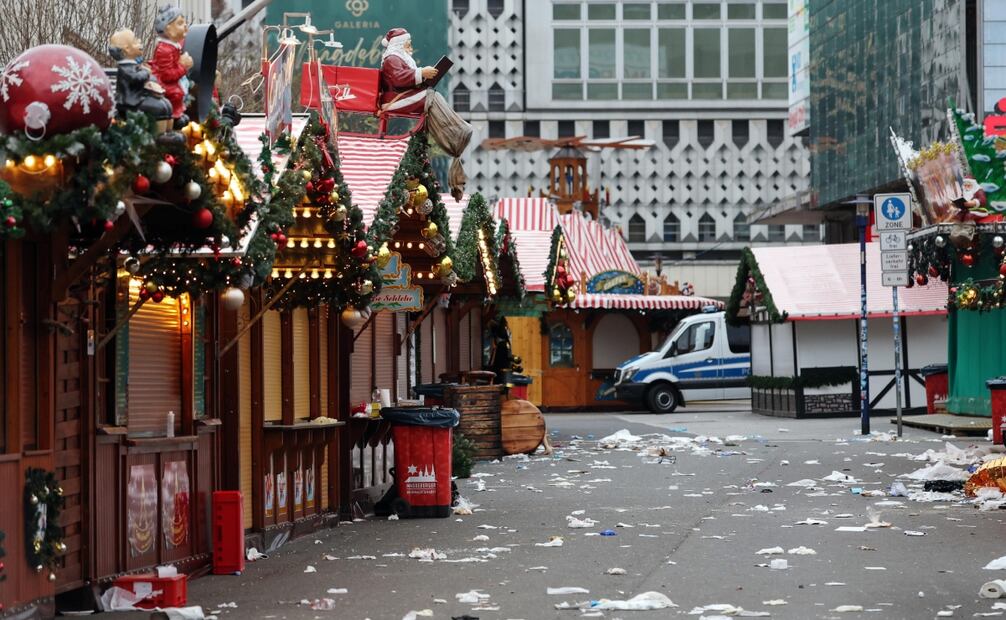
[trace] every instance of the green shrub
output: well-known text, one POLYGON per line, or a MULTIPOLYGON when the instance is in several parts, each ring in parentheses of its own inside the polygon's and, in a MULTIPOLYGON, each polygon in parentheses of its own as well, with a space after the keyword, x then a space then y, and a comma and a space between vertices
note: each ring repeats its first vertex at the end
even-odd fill
POLYGON ((475 444, 461 433, 455 433, 453 437, 452 464, 452 471, 453 475, 459 478, 469 478, 475 461, 475 444))

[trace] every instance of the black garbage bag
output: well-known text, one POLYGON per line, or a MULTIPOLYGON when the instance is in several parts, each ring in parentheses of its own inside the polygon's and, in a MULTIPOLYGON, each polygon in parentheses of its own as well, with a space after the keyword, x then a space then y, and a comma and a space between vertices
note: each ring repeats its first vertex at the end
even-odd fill
POLYGON ((395 424, 401 424, 440 428, 452 428, 458 426, 460 419, 460 415, 456 409, 440 407, 411 407, 407 408, 397 407, 387 407, 381 409, 381 417, 395 424))

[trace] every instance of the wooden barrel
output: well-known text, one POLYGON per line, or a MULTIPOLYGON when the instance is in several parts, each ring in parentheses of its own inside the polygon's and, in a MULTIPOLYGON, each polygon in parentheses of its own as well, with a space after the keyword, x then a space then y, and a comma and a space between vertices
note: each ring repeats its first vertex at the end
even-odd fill
POLYGON ((445 406, 455 408, 460 413, 460 423, 456 430, 475 444, 476 451, 475 458, 483 460, 499 458, 504 455, 501 438, 501 412, 503 385, 470 386, 466 385, 448 386, 445 390, 445 406))

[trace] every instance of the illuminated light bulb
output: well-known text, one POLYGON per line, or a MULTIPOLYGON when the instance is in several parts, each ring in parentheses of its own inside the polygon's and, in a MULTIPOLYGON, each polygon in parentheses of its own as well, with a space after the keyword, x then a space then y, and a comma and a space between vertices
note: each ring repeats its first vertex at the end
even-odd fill
POLYGON ((271 277, 275 279, 280 277, 280 274, 279 269, 274 268, 272 271, 272 275, 271 277))
POLYGON ((299 274, 299 278, 301 279, 305 279, 307 278, 307 274, 306 272, 302 272, 299 274))
POLYGON ((406 246, 408 249, 412 249, 413 245, 413 243, 412 242, 408 242, 407 241, 406 246))
POLYGON ((33 155, 29 155, 24 158, 24 165, 28 168, 34 168, 37 163, 36 157, 33 155))
POLYGON ((334 249, 336 246, 334 240, 330 239, 329 239, 327 243, 327 247, 330 249, 334 249))
POLYGON ((313 245, 314 248, 321 248, 322 246, 322 242, 320 239, 316 239, 313 245))
POLYGON ((432 270, 429 274, 429 279, 433 279, 435 278, 435 274, 432 270))
POLYGON ((288 238, 287 243, 287 248, 291 248, 295 247, 296 243, 294 239, 292 238, 288 238))
POLYGON ((310 208, 304 208, 302 212, 302 217, 305 218, 310 218, 311 216, 311 212, 310 208))
POLYGON ((309 243, 307 238, 303 238, 300 243, 300 247, 305 249, 309 247, 309 243))
POLYGON ((397 242, 396 240, 395 245, 396 250, 401 248, 401 242, 397 242))
MULTIPOLYGON (((7 159, 5 163, 5 167, 9 169, 14 167, 15 166, 15 162, 13 160, 7 159)), ((106 166, 106 172, 110 172, 110 168, 106 166)))
POLYGON ((204 155, 205 151, 204 147, 203 147, 202 143, 198 143, 200 144, 196 144, 193 148, 193 153, 200 156, 204 155))
POLYGON ((230 186, 230 190, 234 197, 235 201, 242 203, 244 202, 245 198, 242 187, 240 185, 237 181, 236 177, 231 179, 230 186))
POLYGON ((56 163, 56 159, 54 155, 49 154, 44 157, 44 164, 46 168, 52 168, 56 163))
POLYGON ((419 272, 415 275, 417 275, 417 279, 423 279, 424 275, 422 272, 419 272))
POLYGON ((185 320, 184 322, 183 320, 183 327, 189 327, 189 321, 185 320))
POLYGON ((411 208, 410 207, 407 211, 407 214, 411 216, 412 215, 414 214, 414 210, 411 208))
POLYGON ((216 153, 216 149, 213 143, 208 140, 204 140, 202 143, 204 151, 205 151, 208 157, 213 157, 216 153))
POLYGON ((219 178, 219 174, 217 170, 215 168, 211 168, 208 173, 209 180, 210 179, 213 183, 217 182, 219 178))
POLYGON ((425 244, 421 242, 418 245, 418 249, 423 250, 425 246, 425 244))
POLYGON ((333 277, 333 273, 331 269, 326 269, 324 273, 324 278, 326 279, 330 279, 333 277))
POLYGON ((317 269, 313 269, 311 274, 311 278, 313 279, 317 279, 320 277, 320 273, 317 269))
POLYGON ((291 278, 293 277, 293 273, 291 269, 287 268, 284 274, 285 279, 286 278, 291 278))

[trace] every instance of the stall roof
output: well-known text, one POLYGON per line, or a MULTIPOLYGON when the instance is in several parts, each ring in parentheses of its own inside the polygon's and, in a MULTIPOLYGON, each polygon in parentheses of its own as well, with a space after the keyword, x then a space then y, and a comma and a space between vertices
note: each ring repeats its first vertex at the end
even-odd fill
POLYGON ((572 212, 559 217, 566 240, 571 272, 579 277, 583 273, 588 279, 594 275, 609 271, 622 271, 638 275, 641 271, 618 229, 605 227, 600 222, 583 217, 580 213, 572 212))
POLYGON ((559 225, 559 216, 554 203, 545 198, 505 198, 498 200, 493 213, 497 220, 507 220, 511 239, 514 245, 525 281, 526 290, 532 292, 543 292, 545 285, 544 273, 548 266, 551 249, 551 239, 554 228, 559 225))
POLYGON ((456 243, 458 240, 464 214, 470 200, 470 195, 464 194, 460 201, 456 201, 451 197, 445 197, 444 204, 447 212, 451 236, 456 243))
MULTIPOLYGON (((860 313, 860 264, 858 243, 794 247, 773 247, 753 248, 749 251, 756 261, 745 270, 734 287, 746 286, 747 275, 752 267, 758 270, 767 290, 761 292, 773 303, 778 314, 793 320, 829 320, 858 318, 860 313)), ((934 279, 927 285, 899 289, 899 311, 906 315, 940 315, 946 313, 948 290, 944 282, 934 279)), ((881 284, 879 243, 868 243, 867 248, 867 288, 868 316, 873 317, 889 316, 894 312, 891 289, 881 284)))
MULTIPOLYGON (((261 168, 258 163, 263 147, 259 137, 265 132, 266 124, 265 116, 260 115, 244 116, 238 126, 234 128, 236 141, 251 162, 256 175, 261 179, 263 175, 261 168)), ((295 139, 300 135, 307 123, 307 116, 299 115, 293 117, 291 135, 295 139)), ((273 152, 274 166, 276 170, 281 170, 285 167, 288 156, 273 152)))
POLYGON ((600 294, 580 293, 569 307, 576 308, 647 310, 698 310, 710 306, 722 309, 724 305, 722 301, 696 296, 672 295, 611 294, 606 293, 600 294))
POLYGON ((409 145, 409 136, 393 138, 341 133, 338 137, 338 143, 341 172, 352 195, 353 203, 360 208, 363 214, 363 221, 368 227, 372 222, 392 180, 409 145))

